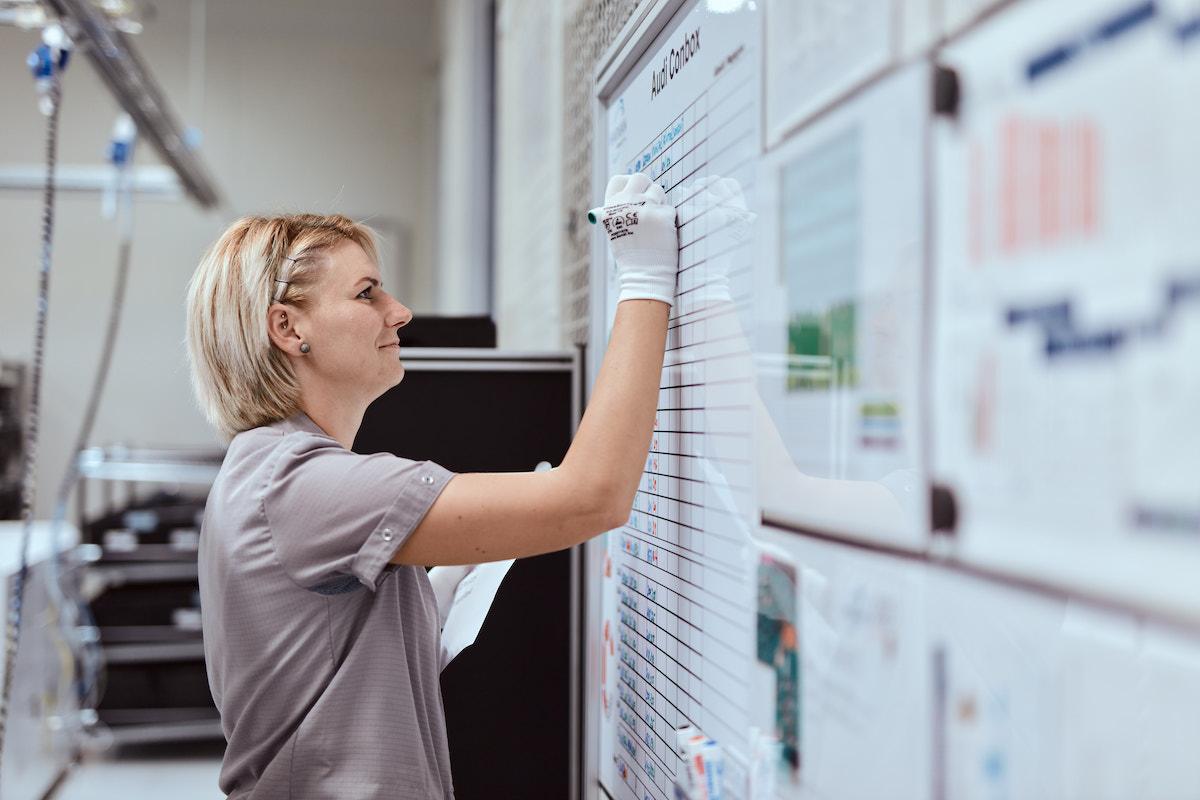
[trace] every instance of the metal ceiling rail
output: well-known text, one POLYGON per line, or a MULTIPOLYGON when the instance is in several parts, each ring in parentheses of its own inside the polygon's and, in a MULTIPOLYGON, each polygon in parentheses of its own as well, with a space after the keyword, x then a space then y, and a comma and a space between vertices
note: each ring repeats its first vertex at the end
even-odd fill
POLYGON ((185 191, 203 207, 212 208, 220 201, 215 186, 199 157, 184 141, 181 126, 165 99, 162 92, 125 34, 118 30, 106 15, 87 0, 43 0, 66 24, 77 46, 82 46, 100 75, 126 111, 136 122, 139 134, 151 142, 164 160, 176 173, 185 191))

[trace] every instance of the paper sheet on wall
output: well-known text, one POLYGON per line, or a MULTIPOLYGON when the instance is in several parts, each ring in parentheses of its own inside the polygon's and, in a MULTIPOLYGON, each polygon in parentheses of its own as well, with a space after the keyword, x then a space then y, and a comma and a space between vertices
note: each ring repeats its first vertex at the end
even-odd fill
POLYGON ((509 559, 476 566, 458 585, 448 617, 441 634, 442 660, 443 667, 467 647, 474 643, 481 629, 498 591, 514 560, 509 559))

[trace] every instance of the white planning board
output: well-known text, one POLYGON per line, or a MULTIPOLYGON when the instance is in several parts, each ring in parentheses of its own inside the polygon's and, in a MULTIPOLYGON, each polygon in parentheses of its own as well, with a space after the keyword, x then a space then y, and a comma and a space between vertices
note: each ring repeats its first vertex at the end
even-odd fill
MULTIPOLYGON (((673 12, 668 25, 627 56, 631 65, 603 101, 601 146, 596 149, 605 174, 644 172, 661 184, 678 210, 680 253, 678 291, 671 317, 654 433, 642 480, 627 525, 608 534, 589 577, 601 579, 602 599, 598 692, 588 699, 600 704, 599 780, 615 798, 671 798, 681 761, 675 754, 675 729, 691 724, 736 752, 747 731, 747 679, 752 649, 753 593, 749 538, 755 519, 750 398, 753 390, 749 345, 738 315, 748 311, 752 284, 752 237, 756 167, 760 150, 760 14, 750 6, 731 13, 716 13, 693 1, 673 12), (729 294, 716 299, 711 290, 715 282, 728 283, 729 294)), ((601 241, 597 261, 606 268, 594 283, 604 310, 602 340, 614 314, 617 292, 606 244, 601 241)))

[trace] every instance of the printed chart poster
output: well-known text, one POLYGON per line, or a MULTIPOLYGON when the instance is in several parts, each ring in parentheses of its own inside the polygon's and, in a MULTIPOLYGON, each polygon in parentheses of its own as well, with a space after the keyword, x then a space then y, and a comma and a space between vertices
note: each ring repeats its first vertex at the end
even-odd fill
MULTIPOLYGON (((686 3, 642 53, 630 53, 631 67, 603 103, 607 138, 597 149, 608 174, 645 172, 661 185, 678 212, 680 252, 677 292, 670 319, 654 432, 645 468, 627 524, 609 535, 603 607, 605 702, 600 734, 599 778, 617 800, 666 800, 673 797, 682 762, 677 753, 675 731, 690 725, 717 742, 725 754, 727 785, 744 787, 748 747, 748 677, 755 660, 755 562, 748 535, 756 519, 750 399, 754 390, 750 340, 743 321, 751 307, 755 165, 760 153, 760 14, 751 3, 730 14, 712 11, 707 3, 686 3)), ((610 260, 607 291, 597 298, 611 325, 618 297, 610 260)))
POLYGON ((755 299, 757 384, 765 413, 758 418, 759 490, 764 519, 770 522, 917 549, 926 545, 926 522, 920 396, 922 370, 924 149, 928 115, 928 69, 922 64, 893 76, 815 123, 765 159, 763 209, 755 299))
POLYGON ((1017 4, 947 50, 943 59, 960 74, 963 105, 958 119, 937 122, 936 259, 935 472, 957 497, 961 557, 1018 575, 1114 598, 1137 607, 1200 616, 1200 428, 1194 421, 1200 402, 1200 245, 1194 217, 1200 196, 1200 112, 1193 96, 1200 79, 1200 20, 1172 3, 1046 1, 1017 4))

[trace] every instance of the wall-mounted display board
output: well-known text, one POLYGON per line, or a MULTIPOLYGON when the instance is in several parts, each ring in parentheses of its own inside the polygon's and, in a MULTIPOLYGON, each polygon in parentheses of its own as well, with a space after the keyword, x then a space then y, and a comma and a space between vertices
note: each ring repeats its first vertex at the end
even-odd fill
MULTIPOLYGON (((798 585, 799 697, 798 757, 795 771, 781 768, 776 786, 778 797, 859 799, 930 797, 933 689, 925 591, 926 571, 924 564, 766 528, 757 535, 757 546, 794 565, 798 585)), ((753 680, 752 722, 765 730, 772 730, 770 691, 773 683, 760 674, 753 680)))
POLYGON ((765 0, 765 125, 768 144, 776 143, 813 116, 904 59, 920 54, 937 38, 938 12, 934 0, 904 0, 900 2, 880 2, 873 0, 765 0))
POLYGON ((1194 766, 1194 746, 1200 739, 1200 648, 1196 640, 1119 613, 1101 611, 1082 603, 1032 594, 935 567, 929 569, 926 583, 932 708, 931 795, 935 800, 1043 797, 1079 798, 1190 797, 1200 792, 1200 771, 1194 766))
POLYGON ((821 118, 765 157, 762 166, 761 219, 754 300, 759 394, 767 414, 760 418, 758 437, 760 506, 765 520, 803 529, 863 538, 923 550, 927 537, 927 494, 922 476, 924 433, 921 403, 923 293, 925 253, 924 175, 930 77, 927 65, 917 64, 883 80, 821 118))
MULTIPOLYGON (((748 727, 748 671, 752 659, 755 573, 748 538, 756 519, 751 434, 752 362, 741 319, 751 298, 752 221, 757 160, 760 153, 760 14, 750 3, 729 14, 692 1, 664 6, 627 42, 602 82, 595 185, 603 186, 609 174, 645 172, 659 183, 677 208, 680 240, 678 289, 670 321, 655 428, 645 469, 628 523, 591 548, 589 577, 601 590, 594 616, 589 709, 596 717, 599 783, 615 797, 660 800, 673 797, 682 762, 676 753, 676 729, 692 725, 734 752, 745 751, 748 727)), ((593 291, 598 327, 592 336, 601 351, 615 312, 617 291, 606 239, 598 236, 593 291)))
MULTIPOLYGON (((585 787, 620 800, 679 798, 696 763, 679 738, 720 753, 722 800, 1196 797, 1200 788, 1200 502, 1200 429, 1190 419, 1200 400, 1200 241, 1191 218, 1200 206, 1200 103, 1200 2, 901 0, 872 4, 801 0, 656 0, 642 4, 596 67, 592 180, 597 204, 610 174, 646 172, 663 186, 679 214, 679 274, 649 454, 628 523, 587 545, 585 787)), ((617 308, 614 265, 599 230, 593 252, 590 353, 602 356, 617 308)))
POLYGON ((937 298, 934 403, 937 477, 955 492, 959 513, 959 558, 991 568, 1144 607, 1200 618, 1200 430, 1191 419, 1200 400, 1200 242, 1189 219, 1200 194, 1200 162, 1194 153, 1199 40, 1195 19, 1172 11, 1169 4, 1048 0, 1015 5, 947 48, 941 60, 959 74, 962 102, 957 117, 937 122, 935 206, 937 298))

